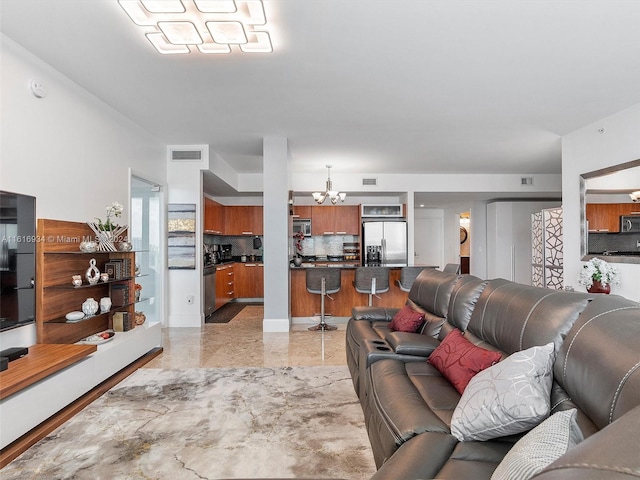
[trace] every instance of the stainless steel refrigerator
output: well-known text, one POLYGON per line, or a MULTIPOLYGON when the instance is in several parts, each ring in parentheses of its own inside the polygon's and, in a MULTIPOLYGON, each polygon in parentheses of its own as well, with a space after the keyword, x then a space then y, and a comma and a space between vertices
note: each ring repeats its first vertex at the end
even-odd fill
POLYGON ((363 247, 362 256, 364 265, 402 266, 407 265, 407 225, 405 220, 371 220, 363 222, 363 247))

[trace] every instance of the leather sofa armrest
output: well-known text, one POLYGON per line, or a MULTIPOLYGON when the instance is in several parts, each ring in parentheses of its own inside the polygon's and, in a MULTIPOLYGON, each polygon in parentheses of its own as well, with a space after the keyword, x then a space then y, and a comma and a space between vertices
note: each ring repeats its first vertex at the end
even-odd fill
POLYGON ((385 339, 396 354, 400 354, 416 356, 428 357, 439 344, 440 342, 431 336, 415 333, 391 331, 385 335, 385 339))
POLYGON ((536 480, 592 480, 599 479, 618 480, 636 478, 640 469, 640 459, 638 455, 638 432, 640 428, 640 405, 633 409, 600 431, 587 438, 532 478, 536 480))
POLYGON ((396 308, 373 307, 367 306, 357 306, 352 308, 352 318, 356 320, 383 321, 390 322, 400 309, 396 308))

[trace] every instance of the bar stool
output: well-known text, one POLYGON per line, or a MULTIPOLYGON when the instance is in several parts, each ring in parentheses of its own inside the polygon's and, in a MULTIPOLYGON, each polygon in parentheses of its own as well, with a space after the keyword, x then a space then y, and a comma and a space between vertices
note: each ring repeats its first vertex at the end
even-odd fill
POLYGON ((458 264, 449 263, 448 265, 447 263, 443 269, 443 272, 459 274, 460 272, 460 265, 458 264))
POLYGON ((366 267, 360 267, 356 268, 354 282, 355 290, 360 293, 365 293, 369 295, 368 305, 372 307, 372 298, 374 295, 379 298, 378 293, 384 293, 389 291, 389 267, 378 267, 368 266, 366 267))
POLYGON ((336 326, 327 324, 324 317, 332 314, 325 314, 325 295, 332 299, 329 294, 337 293, 341 287, 341 269, 332 267, 315 267, 306 269, 306 288, 309 293, 321 295, 320 323, 307 329, 312 331, 337 330, 336 326))
POLYGON ((397 282, 400 289, 405 292, 409 292, 416 278, 424 269, 424 267, 408 266, 406 267, 401 267, 400 278, 397 282))

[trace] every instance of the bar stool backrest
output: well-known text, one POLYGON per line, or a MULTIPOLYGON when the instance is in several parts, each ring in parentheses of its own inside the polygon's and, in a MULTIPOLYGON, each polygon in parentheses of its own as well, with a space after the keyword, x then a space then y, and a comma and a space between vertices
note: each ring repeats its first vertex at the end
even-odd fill
POLYGON ((306 269, 306 288, 309 293, 320 294, 322 290, 321 288, 322 278, 325 278, 325 290, 327 294, 337 293, 340 289, 341 285, 341 268, 325 267, 313 267, 306 269))

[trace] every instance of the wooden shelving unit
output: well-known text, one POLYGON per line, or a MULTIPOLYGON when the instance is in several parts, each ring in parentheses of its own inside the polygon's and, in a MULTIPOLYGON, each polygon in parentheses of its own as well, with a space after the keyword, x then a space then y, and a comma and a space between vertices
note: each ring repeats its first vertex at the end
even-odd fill
POLYGON ((135 252, 81 252, 79 246, 82 241, 94 238, 95 234, 85 223, 42 219, 37 220, 36 273, 36 310, 37 342, 49 344, 74 343, 86 337, 112 327, 112 315, 118 311, 134 315, 135 267, 135 252), (124 284, 128 286, 130 301, 123 306, 112 307, 109 313, 95 315, 73 323, 66 320, 65 315, 72 311, 81 311, 83 302, 88 298, 94 298, 97 302, 103 297, 111 296, 111 290, 115 284, 124 284), (130 271, 124 273, 120 279, 89 285, 84 277, 91 258, 95 258, 97 267, 101 272, 105 271, 105 265, 109 260, 129 258, 130 271), (75 288, 71 283, 72 275, 82 275, 83 285, 75 288))

